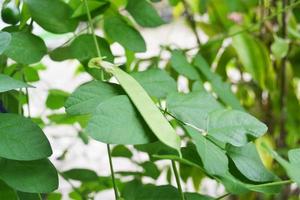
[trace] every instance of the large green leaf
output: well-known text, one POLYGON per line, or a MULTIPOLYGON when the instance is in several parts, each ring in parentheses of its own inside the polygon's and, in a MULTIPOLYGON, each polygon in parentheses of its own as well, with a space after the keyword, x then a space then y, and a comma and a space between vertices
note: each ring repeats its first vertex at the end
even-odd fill
POLYGON ((5 32, 0 31, 0 54, 2 54, 4 50, 8 47, 11 40, 11 35, 9 34, 11 33, 5 32))
MULTIPOLYGON (((87 61, 91 59, 92 58, 97 57, 97 52, 93 37, 91 34, 83 34, 78 36, 74 39, 70 45, 63 47, 58 48, 52 51, 50 54, 51 59, 52 59, 56 61, 62 61, 68 59, 77 59, 80 61, 87 61)), ((114 58, 110 49, 110 47, 108 43, 105 39, 98 36, 97 35, 97 40, 101 54, 101 55, 105 57, 105 60, 112 62, 114 58)))
POLYGON ((11 40, 8 46, 4 52, 5 55, 19 63, 24 64, 30 64, 35 63, 40 61, 47 52, 47 49, 43 40, 39 37, 30 33, 26 32, 14 32, 12 33, 11 34, 11 40))
POLYGON ((48 157, 52 154, 52 150, 48 141, 42 130, 34 123, 29 119, 25 118, 22 116, 14 114, 0 114, 0 157, 17 160, 34 160, 48 157))
POLYGON ((254 144, 253 143, 249 143, 244 146, 240 147, 237 147, 229 145, 226 149, 227 152, 229 156, 233 161, 239 171, 247 178, 252 181, 259 182, 264 182, 273 181, 275 178, 275 176, 265 168, 261 160, 254 144))
POLYGON ((145 27, 156 27, 161 25, 165 23, 164 22, 160 17, 156 11, 153 7, 148 1, 144 0, 128 0, 127 7, 126 5, 126 10, 130 13, 138 24, 145 27))
POLYGON ((146 44, 143 38, 139 32, 133 27, 126 22, 120 14, 114 13, 113 14, 113 11, 106 13, 104 19, 104 28, 105 32, 110 39, 121 44, 123 47, 129 50, 136 52, 142 52, 146 51, 146 44))
POLYGON ((46 193, 54 191, 58 186, 58 176, 56 170, 50 161, 46 159, 31 161, 16 161, 4 159, 0 159, 0 177, 6 184, 15 189, 19 191, 33 193, 46 193))
POLYGON ((194 66, 189 63, 186 58, 183 52, 179 50, 174 50, 173 52, 172 50, 171 62, 171 66, 175 69, 178 74, 183 75, 192 80, 196 80, 199 79, 199 75, 198 71, 194 68, 194 66))
POLYGON ((208 173, 212 175, 225 175, 228 170, 228 159, 226 155, 224 150, 221 149, 196 130, 190 127, 185 126, 187 127, 185 127, 188 132, 188 133, 192 138, 196 146, 198 153, 201 158, 204 168, 207 172, 208 173))
POLYGON ((235 146, 242 146, 248 144, 248 136, 254 137, 256 138, 261 136, 267 132, 267 126, 261 122, 251 115, 244 112, 235 110, 227 109, 222 109, 209 114, 209 119, 207 128, 208 134, 216 139, 225 143, 229 143, 235 146))
POLYGON ((78 23, 79 22, 71 18, 73 12, 69 5, 64 2, 61 0, 25 0, 25 2, 28 7, 32 17, 34 21, 40 25, 41 27, 50 32, 55 33, 61 34, 62 33, 73 32, 76 28, 78 23))
POLYGON ((213 89, 221 100, 226 104, 232 107, 233 109, 244 110, 236 96, 233 93, 229 84, 225 82, 223 82, 221 77, 217 74, 212 72, 208 64, 205 60, 201 55, 202 54, 197 54, 197 55, 194 59, 194 64, 201 72, 211 84, 213 89))
POLYGON ((176 118, 181 120, 184 122, 194 126, 200 129, 206 130, 208 117, 209 113, 218 109, 222 108, 221 104, 217 102, 213 96, 206 92, 192 92, 188 94, 184 94, 178 93, 169 95, 167 98, 167 107, 170 113, 172 113, 176 118))
POLYGON ((86 131, 90 136, 96 140, 106 143, 113 144, 142 144, 149 143, 155 141, 155 137, 142 118, 139 114, 134 106, 126 95, 121 95, 109 99, 101 103, 95 110, 92 116, 86 129, 86 131))
POLYGON ((141 72, 136 72, 131 74, 143 87, 148 93, 151 96, 159 98, 166 98, 168 94, 172 93, 177 91, 177 86, 175 80, 168 75, 168 73, 163 70, 157 69, 151 69, 141 72))
POLYGON ((4 74, 0 74, 0 93, 3 92, 4 92, 17 89, 24 88, 33 87, 29 85, 24 82, 17 80, 14 79, 9 76, 8 76, 4 74))
POLYGON ((181 143, 180 139, 173 128, 165 117, 156 106, 149 96, 139 83, 132 77, 128 74, 117 67, 111 67, 111 68, 107 66, 106 70, 113 74, 132 101, 135 106, 150 128, 159 140, 165 144, 179 151, 181 143))
POLYGON ((82 85, 73 92, 67 100, 65 104, 66 112, 71 115, 78 115, 89 114, 93 113, 98 105, 104 101, 118 95, 124 94, 120 86, 116 85, 117 84, 106 83, 98 81, 93 81, 82 85))

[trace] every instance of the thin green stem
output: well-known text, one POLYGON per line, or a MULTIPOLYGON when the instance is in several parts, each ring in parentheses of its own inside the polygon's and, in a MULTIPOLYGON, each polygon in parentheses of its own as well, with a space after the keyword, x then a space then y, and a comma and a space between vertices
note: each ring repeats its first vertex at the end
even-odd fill
POLYGON ((88 5, 87 0, 84 0, 85 5, 87 13, 88 21, 90 30, 93 36, 93 38, 96 48, 98 57, 102 58, 101 57, 101 54, 99 46, 97 40, 95 32, 93 25, 92 19, 88 5))
POLYGON ((181 198, 181 200, 185 200, 185 197, 183 192, 182 189, 180 181, 179 173, 178 173, 175 161, 173 160, 171 160, 173 172, 175 176, 178 190, 181 198))
POLYGON ((20 100, 21 99, 22 89, 19 89, 19 95, 18 108, 18 114, 22 115, 22 104, 20 100))
POLYGON ((109 160, 111 174, 112 180, 114 191, 115 196, 116 200, 119 198, 118 190, 116 184, 114 175, 114 171, 113 166, 111 153, 110 146, 111 145, 107 144, 107 149, 109 160))
MULTIPOLYGON (((27 107, 28 111, 27 109, 28 113, 28 117, 31 118, 30 104, 29 97, 29 91, 27 87, 25 88, 26 94, 27 107)), ((26 82, 26 79, 24 73, 23 76, 23 81, 26 82)))
MULTIPOLYGON (((96 47, 98 57, 101 58, 102 58, 99 45, 97 41, 96 35, 95 32, 92 21, 92 19, 88 5, 87 0, 84 0, 85 5, 87 13, 87 15, 89 23, 89 27, 91 32, 93 36, 94 43, 96 47)), ((108 144, 106 144, 107 148, 107 152, 109 159, 109 163, 110 167, 111 175, 113 186, 115 197, 117 200, 119 197, 118 190, 116 184, 114 173, 113 165, 111 156, 110 145, 108 144)), ((104 78, 104 75, 102 69, 101 71, 101 79, 103 82, 104 78)))
POLYGON ((42 200, 41 194, 38 194, 39 199, 42 200))

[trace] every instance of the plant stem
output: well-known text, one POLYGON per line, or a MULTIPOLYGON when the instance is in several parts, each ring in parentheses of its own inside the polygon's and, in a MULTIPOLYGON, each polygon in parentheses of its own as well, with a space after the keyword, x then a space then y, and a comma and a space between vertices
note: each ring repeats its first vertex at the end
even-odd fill
POLYGON ((111 174, 112 180, 114 191, 115 196, 116 200, 119 198, 118 191, 115 181, 114 172, 112 160, 111 155, 110 146, 111 145, 107 144, 107 149, 109 160, 111 174))
MULTIPOLYGON (((99 45, 97 41, 96 35, 95 32, 92 21, 92 19, 88 5, 87 0, 84 0, 85 5, 87 13, 88 20, 89 22, 89 27, 91 32, 93 36, 93 38, 96 48, 97 52, 97 56, 100 58, 102 58, 99 45)), ((115 197, 116 200, 119 198, 118 191, 116 184, 114 173, 113 165, 111 156, 110 145, 108 144, 106 144, 107 148, 107 152, 109 159, 109 163, 110 167, 111 175, 113 186, 115 197)), ((101 71, 101 79, 103 82, 104 78, 104 75, 102 69, 101 71)))
MULTIPOLYGON (((280 97, 279 101, 280 111, 280 123, 279 121, 280 129, 280 135, 278 139, 278 146, 280 147, 284 147, 285 145, 286 130, 285 126, 286 118, 286 97, 287 93, 286 74, 286 70, 287 58, 286 56, 281 60, 280 75, 279 73, 280 81, 280 97)), ((281 17, 281 21, 282 25, 281 30, 282 31, 281 36, 284 40, 287 36, 287 19, 286 12, 283 12, 281 17)), ((282 7, 283 11, 287 6, 288 2, 288 0, 282 0, 282 7)))
POLYGON ((216 200, 220 200, 230 195, 230 193, 227 193, 221 196, 216 198, 216 200))
POLYGON ((181 0, 182 3, 184 7, 184 10, 186 14, 188 23, 189 23, 192 30, 193 31, 197 41, 197 43, 199 47, 201 46, 201 42, 199 36, 197 32, 196 26, 196 22, 193 15, 190 11, 190 8, 187 2, 185 1, 187 0, 181 0))
POLYGON ((182 189, 181 185, 180 180, 179 174, 176 167, 176 164, 174 160, 171 160, 172 166, 173 171, 176 179, 177 186, 181 199, 181 200, 185 200, 185 197, 183 192, 182 189))
POLYGON ((101 57, 101 54, 99 46, 97 40, 95 32, 93 25, 92 19, 88 5, 87 0, 84 0, 85 5, 87 13, 88 20, 89 26, 89 28, 93 36, 93 39, 95 44, 98 57, 102 58, 101 57))

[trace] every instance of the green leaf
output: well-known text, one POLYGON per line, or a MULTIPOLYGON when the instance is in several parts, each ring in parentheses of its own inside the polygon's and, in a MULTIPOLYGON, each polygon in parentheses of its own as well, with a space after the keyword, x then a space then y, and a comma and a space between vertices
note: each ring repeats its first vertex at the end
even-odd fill
MULTIPOLYGON (((135 180, 126 184, 126 185, 122 193, 122 197, 126 200, 175 200, 179 200, 181 199, 178 191, 174 186, 170 185, 161 185, 157 186, 152 184, 142 185, 139 181, 135 180)), ((212 200, 213 198, 203 195, 195 193, 191 193, 187 192, 189 193, 184 193, 185 197, 186 200, 212 200)))
POLYGON ((29 119, 25 118, 22 116, 14 114, 4 114, 0 113, 0 157, 17 160, 34 160, 48 157, 52 154, 52 150, 48 141, 42 130, 34 123, 29 119))
MULTIPOLYGON (((90 34, 83 34, 78 36, 72 41, 70 45, 63 47, 58 48, 53 50, 50 54, 51 59, 57 61, 62 61, 68 59, 76 59, 82 62, 90 60, 90 59, 98 56, 95 44, 93 38, 94 37, 90 34)), ((114 56, 113 56, 108 43, 105 39, 98 36, 97 35, 97 40, 101 54, 101 55, 105 57, 105 60, 112 62, 114 60, 114 56)))
POLYGON ((200 92, 192 92, 188 94, 184 94, 178 93, 169 95, 167 98, 167 105, 168 111, 172 114, 178 119, 184 122, 194 126, 199 129, 206 130, 208 117, 209 113, 222 108, 222 105, 216 101, 216 100, 213 96, 206 92, 200 92))
POLYGON ((51 109, 58 109, 63 107, 69 95, 70 94, 66 92, 61 90, 56 89, 52 89, 48 91, 48 96, 46 100, 46 106, 51 109))
POLYGON ((85 127, 87 124, 90 117, 87 115, 79 115, 73 116, 75 115, 70 115, 63 113, 61 114, 52 114, 47 116, 47 117, 51 122, 51 123, 59 125, 66 124, 70 125, 74 124, 78 122, 81 126, 81 127, 85 127))
POLYGON ((230 85, 227 83, 222 81, 222 78, 217 74, 212 72, 208 64, 202 56, 198 53, 196 57, 194 59, 194 64, 201 72, 211 84, 212 88, 221 100, 227 105, 231 106, 231 108, 240 110, 244 110, 239 101, 232 91, 230 85))
POLYGON ((140 166, 143 167, 144 171, 143 175, 146 176, 150 177, 154 179, 157 179, 158 178, 160 174, 160 170, 158 168, 154 163, 150 161, 148 161, 141 163, 140 166))
MULTIPOLYGON (((243 32, 232 37, 232 44, 236 51, 240 60, 247 72, 249 72, 252 76, 255 81, 263 88, 265 87, 265 79, 267 75, 268 68, 270 67, 271 63, 271 61, 268 53, 265 46, 257 40, 247 33, 243 32)), ((232 30, 236 30, 232 32, 238 31, 235 29, 232 30)))
POLYGON ((205 137, 199 132, 192 128, 186 126, 185 128, 188 132, 188 133, 192 138, 196 146, 199 156, 200 156, 204 166, 204 168, 207 172, 208 173, 212 175, 225 175, 228 170, 228 159, 224 151, 217 146, 205 137))
POLYGON ((159 69, 152 69, 144 71, 132 73, 131 75, 136 79, 147 92, 149 95, 154 97, 161 98, 166 98, 168 94, 172 93, 177 91, 177 86, 175 80, 169 76, 167 72, 163 70, 159 69))
POLYGON ((112 73, 126 92, 135 106, 150 128, 159 140, 168 146, 175 149, 179 151, 181 142, 179 137, 168 121, 160 111, 142 87, 135 79, 117 67, 114 67, 108 70, 112 73))
POLYGON ((11 188, 2 181, 0 179, 0 199, 7 200, 18 200, 17 194, 16 194, 15 190, 11 188))
POLYGON ((296 164, 300 166, 300 148, 296 149, 292 149, 288 151, 288 157, 290 162, 294 164, 296 164))
POLYGON ((280 192, 283 185, 288 183, 285 181, 281 181, 268 183, 260 184, 250 184, 242 182, 233 176, 228 172, 226 175, 217 178, 222 182, 222 183, 225 187, 227 191, 233 194, 242 194, 247 193, 250 191, 249 190, 262 193, 269 194, 275 194, 280 192))
POLYGON ((227 109, 223 109, 210 113, 209 117, 209 121, 207 129, 209 135, 222 142, 231 144, 234 146, 242 146, 248 143, 247 137, 249 136, 257 138, 263 135, 267 132, 267 126, 261 122, 251 115, 244 112, 235 110, 227 109))
POLYGON ((91 170, 87 169, 75 168, 77 169, 73 169, 66 171, 65 170, 62 174, 65 178, 79 181, 83 182, 94 181, 98 180, 98 176, 97 173, 91 170))
POLYGON ((71 16, 73 12, 69 5, 64 2, 60 0, 25 0, 25 2, 28 6, 29 10, 34 21, 40 25, 41 27, 50 32, 60 34, 62 33, 73 32, 76 28, 78 24, 78 21, 71 19, 71 16))
POLYGON ((186 58, 183 52, 179 50, 174 50, 173 52, 172 50, 171 62, 171 66, 175 69, 178 74, 183 75, 192 80, 196 80, 199 79, 199 75, 198 71, 194 68, 194 66, 189 63, 186 58))
POLYGON ((120 43, 123 47, 129 50, 136 52, 145 52, 146 50, 146 44, 142 36, 135 28, 131 26, 124 20, 122 16, 112 11, 111 12, 107 12, 104 17, 104 28, 105 32, 107 35, 112 41, 120 43))
POLYGON ((39 62, 47 52, 47 49, 45 44, 43 40, 39 37, 30 33, 26 32, 14 32, 12 33, 11 34, 11 40, 8 46, 4 52, 5 55, 10 58, 14 60, 18 63, 25 64, 31 64, 39 62))
MULTIPOLYGON (((88 0, 87 2, 89 10, 91 13, 104 6, 109 4, 109 1, 105 0, 88 0)), ((86 7, 84 1, 81 1, 79 5, 76 8, 72 15, 72 19, 73 18, 79 17, 87 15, 86 7)))
POLYGON ((95 110, 92 116, 86 129, 86 132, 93 138, 98 141, 110 144, 143 144, 152 142, 156 139, 147 125, 139 114, 134 106, 126 95, 121 95, 109 99, 101 103, 95 110))
POLYGON ((11 187, 19 191, 33 193, 46 193, 54 191, 58 186, 58 176, 56 170, 50 161, 46 159, 31 161, 16 161, 4 159, 0 159, 0 167, 1 169, 0 174, 0 178, 7 184, 11 187))
POLYGON ((16 90, 16 89, 32 87, 32 86, 29 85, 21 81, 17 80, 14 79, 9 76, 8 76, 4 74, 0 74, 0 93, 3 92, 9 91, 12 90, 16 90))
POLYGON ((281 157, 280 155, 269 147, 265 145, 264 146, 266 149, 277 162, 285 169, 288 176, 299 186, 300 186, 300 175, 299 166, 300 168, 299 158, 297 157, 300 153, 298 152, 300 151, 299 149, 295 149, 291 150, 288 152, 289 162, 281 157))
POLYGON ((214 200, 214 198, 204 195, 198 194, 199 193, 194 193, 186 192, 185 194, 184 192, 185 199, 188 200, 214 200))
POLYGON ((27 193, 18 191, 18 194, 19 200, 40 200, 40 194, 32 193, 27 193))
POLYGON ((281 38, 275 35, 274 37, 274 41, 271 46, 271 50, 276 59, 281 59, 286 56, 289 50, 289 40, 281 38))
POLYGON ((122 145, 119 145, 115 146, 112 150, 111 155, 114 157, 119 157, 130 158, 134 155, 132 153, 126 146, 122 145))
POLYGON ((128 0, 127 7, 126 5, 126 10, 128 11, 138 24, 144 27, 156 27, 161 25, 165 23, 164 22, 150 3, 145 0, 128 0))
POLYGON ((78 88, 70 95, 65 104, 66 112, 71 115, 80 115, 89 114, 93 113, 98 105, 104 101, 118 95, 124 94, 124 93, 119 85, 97 81, 92 81, 82 85, 78 88))
POLYGON ((130 193, 126 191, 124 192, 125 194, 124 196, 125 200, 143 200, 141 199, 150 200, 156 200, 160 199, 169 200, 179 200, 179 194, 176 188, 170 185, 163 185, 157 186, 149 184, 145 185, 141 185, 131 186, 136 189, 131 192, 130 193))
POLYGON ((10 33, 6 32, 4 32, 0 31, 0 54, 2 54, 9 45, 10 41, 11 41, 11 37, 10 33))
POLYGON ((240 147, 236 147, 229 145, 226 149, 227 152, 229 156, 233 161, 239 171, 247 178, 252 181, 259 182, 264 182, 273 181, 275 178, 275 176, 265 168, 261 160, 254 144, 253 143, 249 143, 244 146, 240 147))

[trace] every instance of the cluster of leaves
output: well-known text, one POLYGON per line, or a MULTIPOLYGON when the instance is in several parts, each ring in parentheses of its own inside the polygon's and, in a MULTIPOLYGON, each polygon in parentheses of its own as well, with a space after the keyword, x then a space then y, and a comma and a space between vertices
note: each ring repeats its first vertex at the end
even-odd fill
POLYGON ((297 90, 299 82, 299 12, 299 1, 293 1, 289 6, 276 0, 274 4, 255 0, 246 1, 198 0, 169 0, 170 6, 174 8, 174 15, 183 14, 198 40, 193 49, 175 48, 171 45, 163 46, 159 55, 141 60, 134 54, 148 50, 146 44, 137 27, 154 28, 166 24, 154 7, 154 1, 140 0, 67 0, 29 0, 15 1, 5 0, 2 6, 1 18, 7 25, 0 33, 0 199, 57 199, 61 199, 61 195, 54 192, 58 186, 58 172, 47 158, 53 154, 50 145, 41 128, 47 126, 41 118, 24 117, 23 105, 29 105, 28 88, 32 87, 29 83, 39 81, 39 71, 46 68, 38 62, 47 54, 54 62, 75 59, 80 62, 79 73, 87 73, 94 79, 78 87, 72 94, 56 89, 50 89, 46 103, 47 109, 56 110, 64 107, 66 113, 47 115, 50 124, 80 124, 79 137, 87 144, 89 137, 114 147, 108 156, 125 158, 142 168, 142 172, 119 171, 112 174, 112 178, 101 176, 88 169, 71 169, 59 174, 70 183, 74 180, 82 183, 70 192, 69 197, 73 199, 92 199, 98 192, 113 188, 117 199, 164 199, 209 200, 214 198, 198 193, 203 177, 214 179, 224 185, 228 194, 254 199, 260 197, 273 199, 277 193, 281 192, 284 185, 294 182, 300 186, 300 149, 295 149, 299 144, 299 131, 300 118, 294 111, 300 108, 297 90), (51 33, 58 34, 73 32, 75 36, 59 47, 50 51, 41 37, 32 33, 34 24, 51 33), (113 65, 115 58, 109 46, 116 42, 124 48, 126 63, 119 66, 113 65), (195 192, 183 192, 179 182, 187 183, 191 178, 195 192), (187 79, 187 93, 179 92, 177 86, 180 77, 187 79), (135 160, 133 153, 147 153, 149 160, 144 162, 135 160), (168 185, 156 185, 155 181, 165 172, 168 185), (203 45, 197 33, 199 28, 210 38, 203 45), (171 160, 172 165, 161 169, 156 163, 161 160, 171 160), (279 140, 280 153, 288 157, 288 162, 272 149, 279 140), (105 31, 102 37, 94 34, 94 26, 105 31), (161 60, 163 51, 171 54, 166 63, 161 60), (193 16, 208 15, 208 19, 196 21, 193 16), (241 77, 236 81, 229 75, 234 71, 241 77), (173 173, 176 178, 177 187, 171 186, 173 173), (273 157, 282 167, 272 167, 273 157), (144 177, 150 178, 153 184, 144 184, 144 177), (147 70, 139 71, 142 65, 147 65, 147 70), (111 82, 112 78, 116 79, 118 84, 111 82))

